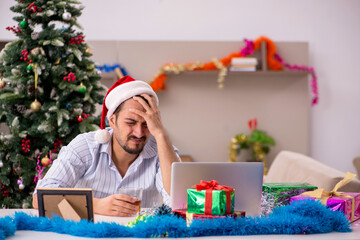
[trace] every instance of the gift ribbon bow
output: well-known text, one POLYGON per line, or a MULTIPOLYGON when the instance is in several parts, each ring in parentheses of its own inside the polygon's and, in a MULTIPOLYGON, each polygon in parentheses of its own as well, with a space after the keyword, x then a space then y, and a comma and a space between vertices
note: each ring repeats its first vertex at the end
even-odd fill
POLYGON ((355 202, 354 197, 353 197, 342 192, 338 192, 338 189, 346 185, 353 180, 356 175, 349 172, 346 172, 345 178, 336 184, 332 191, 329 192, 322 188, 311 191, 305 192, 301 194, 306 196, 313 197, 320 200, 324 205, 326 205, 328 199, 334 196, 351 198, 352 202, 351 223, 354 219, 355 202))
POLYGON ((206 190, 205 195, 205 207, 204 214, 209 215, 213 214, 212 213, 212 191, 215 190, 224 190, 226 195, 226 206, 227 204, 226 214, 231 213, 231 194, 234 190, 233 188, 219 184, 217 181, 213 180, 209 182, 201 180, 199 185, 195 185, 193 186, 197 191, 206 190))

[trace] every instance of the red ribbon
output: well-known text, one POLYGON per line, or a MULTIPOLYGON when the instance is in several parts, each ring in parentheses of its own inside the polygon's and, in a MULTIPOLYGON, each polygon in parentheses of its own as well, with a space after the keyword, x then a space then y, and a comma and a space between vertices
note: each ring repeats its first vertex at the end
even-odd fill
POLYGON ((219 185, 217 181, 213 180, 209 182, 201 180, 199 185, 195 185, 193 186, 197 191, 206 190, 205 195, 205 210, 204 214, 209 215, 213 214, 212 213, 212 191, 215 190, 221 190, 225 191, 226 197, 226 203, 227 207, 226 212, 227 214, 231 213, 231 195, 234 191, 234 189, 230 187, 223 185, 219 185))

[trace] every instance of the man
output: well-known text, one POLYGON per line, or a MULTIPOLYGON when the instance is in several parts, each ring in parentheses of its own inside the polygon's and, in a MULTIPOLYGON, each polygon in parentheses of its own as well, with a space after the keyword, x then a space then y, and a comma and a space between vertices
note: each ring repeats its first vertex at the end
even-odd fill
MULTIPOLYGON (((171 175, 171 164, 180 160, 177 149, 173 147, 164 127, 161 121, 157 95, 147 83, 135 80, 129 76, 125 76, 117 81, 108 91, 103 104, 101 127, 102 130, 78 135, 69 145, 62 148, 58 156, 44 178, 39 181, 36 188, 56 188, 61 187, 92 188, 94 196, 94 212, 98 214, 118 216, 129 216, 135 213, 138 208, 134 203, 135 199, 125 195, 117 194, 119 189, 129 187, 143 188, 142 207, 152 207, 157 201, 160 194, 166 204, 169 200, 171 175), (105 115, 109 120, 110 128, 105 129, 105 115)), ((36 191, 33 197, 33 207, 38 208, 36 191)))

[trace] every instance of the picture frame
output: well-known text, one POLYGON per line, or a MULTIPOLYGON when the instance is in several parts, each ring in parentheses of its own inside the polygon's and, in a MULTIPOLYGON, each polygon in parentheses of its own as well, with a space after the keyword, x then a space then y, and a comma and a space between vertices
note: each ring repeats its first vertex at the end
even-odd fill
POLYGON ((37 190, 38 204, 39 216, 51 218, 56 215, 68 220, 80 221, 81 219, 85 219, 89 221, 94 222, 93 202, 93 194, 91 188, 38 188, 37 190))

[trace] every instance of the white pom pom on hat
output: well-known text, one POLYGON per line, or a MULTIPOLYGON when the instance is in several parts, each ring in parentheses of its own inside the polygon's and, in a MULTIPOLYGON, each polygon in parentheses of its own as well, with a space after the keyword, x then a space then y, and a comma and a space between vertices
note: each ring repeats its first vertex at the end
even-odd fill
POLYGON ((109 142, 111 138, 111 136, 108 130, 104 129, 101 129, 96 131, 95 136, 96 141, 102 144, 109 142))
POLYGON ((95 134, 95 140, 101 143, 107 143, 111 138, 110 132, 106 130, 105 119, 107 116, 108 120, 120 104, 132 97, 138 95, 143 94, 147 94, 154 97, 158 106, 159 102, 158 97, 149 84, 143 81, 133 79, 129 76, 125 76, 117 81, 108 91, 104 98, 101 120, 101 125, 100 123, 101 130, 98 130, 95 134))

